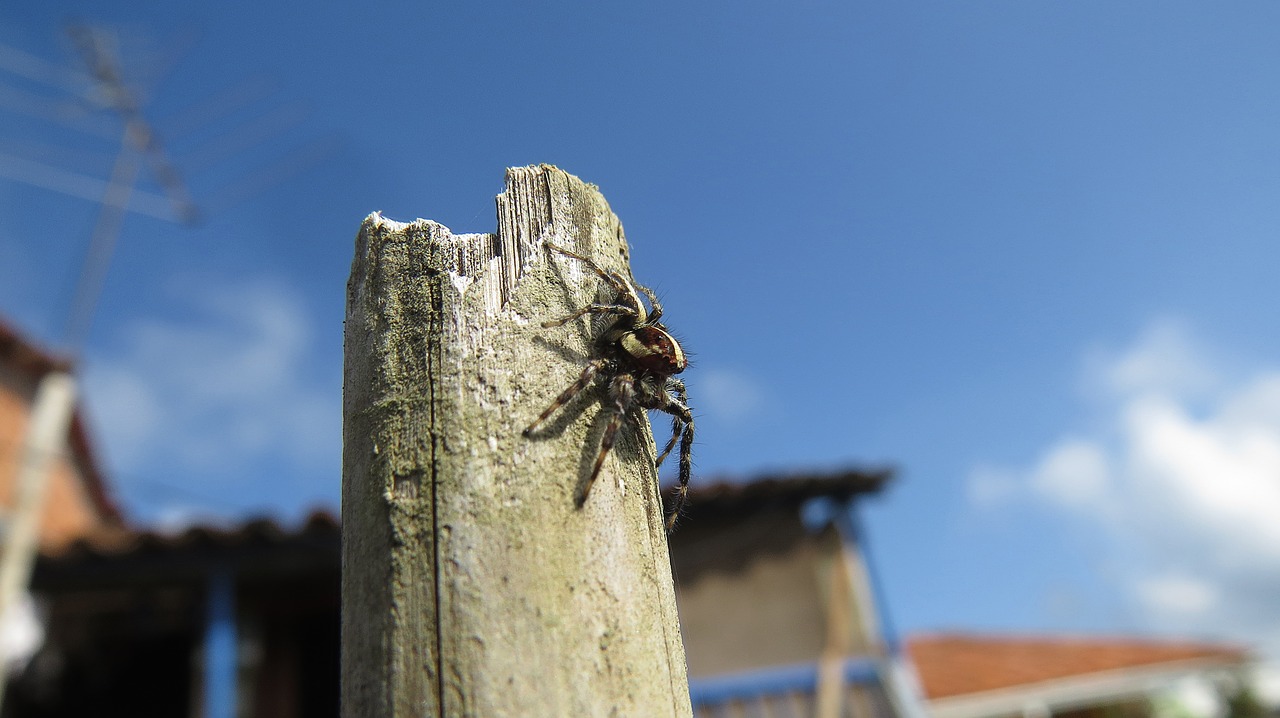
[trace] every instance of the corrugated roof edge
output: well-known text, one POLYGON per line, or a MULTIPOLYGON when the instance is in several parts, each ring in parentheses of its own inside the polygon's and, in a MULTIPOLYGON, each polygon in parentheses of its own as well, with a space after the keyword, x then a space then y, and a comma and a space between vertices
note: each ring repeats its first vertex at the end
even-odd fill
MULTIPOLYGON (((325 532, 339 533, 339 518, 331 509, 315 509, 296 529, 289 529, 272 517, 254 517, 239 523, 227 524, 206 523, 189 526, 177 532, 167 532, 155 529, 134 530, 123 528, 106 531, 74 541, 55 554, 46 554, 46 558, 59 561, 96 556, 119 555, 136 551, 180 550, 187 547, 216 545, 235 546, 254 540, 279 543, 325 532)), ((799 505, 809 499, 825 496, 843 499, 856 495, 876 493, 892 478, 892 472, 886 469, 872 471, 845 470, 824 474, 769 475, 749 480, 721 480, 711 484, 691 488, 692 519, 703 513, 748 512, 752 509, 799 505)))
MULTIPOLYGON (((755 508, 797 506, 812 498, 829 497, 842 500, 857 495, 876 494, 894 477, 894 470, 885 467, 872 469, 845 469, 828 472, 799 472, 763 475, 744 480, 722 478, 700 486, 695 481, 690 488, 690 506, 694 514, 727 511, 738 512, 755 508)), ((669 499, 669 491, 664 493, 664 499, 669 499)))

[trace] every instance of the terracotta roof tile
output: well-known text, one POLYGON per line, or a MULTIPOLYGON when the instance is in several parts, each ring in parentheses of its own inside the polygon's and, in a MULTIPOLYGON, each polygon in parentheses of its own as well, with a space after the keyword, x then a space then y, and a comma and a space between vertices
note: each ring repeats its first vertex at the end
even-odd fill
POLYGON ((1151 641, 1126 638, 1086 638, 1015 636, 1008 637, 955 634, 910 637, 908 651, 920 677, 923 690, 929 700, 1001 689, 1052 680, 1118 670, 1200 659, 1218 660, 1224 663, 1244 663, 1250 658, 1248 652, 1239 646, 1212 643, 1151 641))

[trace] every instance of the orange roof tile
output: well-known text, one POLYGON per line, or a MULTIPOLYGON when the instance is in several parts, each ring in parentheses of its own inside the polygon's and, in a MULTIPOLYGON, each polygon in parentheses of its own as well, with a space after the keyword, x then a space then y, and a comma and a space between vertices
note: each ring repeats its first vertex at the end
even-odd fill
POLYGON ((1250 659, 1248 652, 1241 647, 1225 644, 1183 642, 1163 642, 1124 638, 1008 637, 956 634, 913 636, 907 642, 908 652, 916 667, 924 693, 931 700, 1097 673, 1199 659, 1219 660, 1223 663, 1243 663, 1250 659))

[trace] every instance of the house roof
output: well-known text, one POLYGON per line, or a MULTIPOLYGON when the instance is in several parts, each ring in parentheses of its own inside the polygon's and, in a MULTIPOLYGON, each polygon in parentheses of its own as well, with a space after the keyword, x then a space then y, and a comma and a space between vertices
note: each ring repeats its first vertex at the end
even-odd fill
MULTIPOLYGON (((893 478, 893 470, 886 468, 871 469, 845 469, 828 472, 816 472, 764 475, 745 480, 724 478, 707 482, 691 482, 689 497, 690 517, 705 518, 724 515, 738 516, 763 510, 781 508, 797 508, 810 499, 822 497, 844 500, 856 495, 877 493, 893 478)), ((664 499, 669 501, 671 492, 664 493, 664 499)))
MULTIPOLYGON (((96 456, 87 428, 82 409, 77 405, 72 417, 68 440, 70 450, 78 460, 78 464, 86 491, 101 517, 109 523, 117 524, 123 521, 122 511, 112 497, 96 456)), ((70 371, 73 363, 68 359, 57 356, 37 346, 4 321, 0 319, 0 362, 19 374, 29 377, 33 382, 37 382, 46 374, 55 370, 70 371)))
MULTIPOLYGON (((166 552, 202 546, 278 543, 291 540, 297 535, 339 531, 338 516, 327 509, 317 509, 293 530, 270 517, 258 517, 238 523, 199 523, 177 531, 142 529, 105 531, 70 543, 55 555, 66 558, 110 555, 135 552, 166 552)), ((698 516, 713 513, 731 513, 735 515, 761 508, 800 506, 806 500, 819 497, 848 498, 857 494, 874 493, 891 477, 891 471, 862 471, 849 470, 822 474, 766 476, 746 481, 723 480, 709 485, 690 486, 690 502, 698 508, 698 516)))
POLYGON ((337 517, 329 511, 317 510, 296 526, 285 526, 273 519, 257 518, 234 524, 212 524, 194 525, 178 531, 109 529, 79 539, 56 551, 42 553, 32 581, 40 589, 56 588, 63 585, 131 585, 137 581, 150 582, 197 579, 211 572, 231 568, 240 574, 262 574, 277 575, 335 570, 340 566, 341 532, 337 517))
MULTIPOLYGON (((112 529, 81 538, 44 557, 47 564, 67 566, 98 562, 128 555, 156 558, 165 555, 186 555, 192 552, 212 552, 250 548, 279 547, 299 541, 327 545, 328 539, 337 539, 340 534, 339 518, 333 512, 321 509, 312 512, 302 524, 291 528, 272 518, 253 518, 237 524, 196 524, 177 532, 152 529, 112 529)), ((746 481, 721 481, 690 488, 690 504, 695 507, 690 517, 691 526, 701 520, 729 516, 738 517, 764 509, 797 507, 808 499, 823 497, 842 499, 879 490, 891 477, 891 471, 844 470, 825 474, 772 475, 746 481)))
POLYGON ((1248 659, 1248 652, 1242 647, 1224 644, 1187 642, 1163 642, 1125 638, 1088 638, 1013 636, 1009 637, 963 634, 912 636, 908 641, 908 651, 918 671, 925 694, 932 699, 975 693, 1097 673, 1194 660, 1242 663, 1248 659))
POLYGON ((1159 641, 1130 638, 1096 637, 997 636, 965 634, 911 636, 906 645, 933 713, 944 718, 968 718, 1020 711, 1030 703, 1056 708, 1093 704, 1140 694, 1171 683, 1179 677, 1245 665, 1251 655, 1241 646, 1220 643, 1159 641))
MULTIPOLYGON (((806 524, 804 508, 811 500, 828 500, 835 507, 853 498, 878 492, 892 479, 892 472, 887 469, 868 470, 847 469, 832 472, 761 476, 750 480, 695 481, 691 486, 689 500, 670 540, 672 567, 682 582, 691 584, 707 572, 735 573, 746 569, 760 560, 785 554, 801 543, 819 540, 815 527, 806 524)), ((669 501, 673 492, 666 490, 663 498, 669 501)))

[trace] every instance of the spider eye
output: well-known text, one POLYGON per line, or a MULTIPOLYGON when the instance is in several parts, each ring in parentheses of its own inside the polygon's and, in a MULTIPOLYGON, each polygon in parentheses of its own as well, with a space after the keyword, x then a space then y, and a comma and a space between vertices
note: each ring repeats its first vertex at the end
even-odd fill
POLYGON ((682 372, 687 366, 687 361, 677 341, 669 333, 657 327, 641 327, 622 336, 620 342, 622 347, 638 365, 647 370, 668 375, 682 372))

